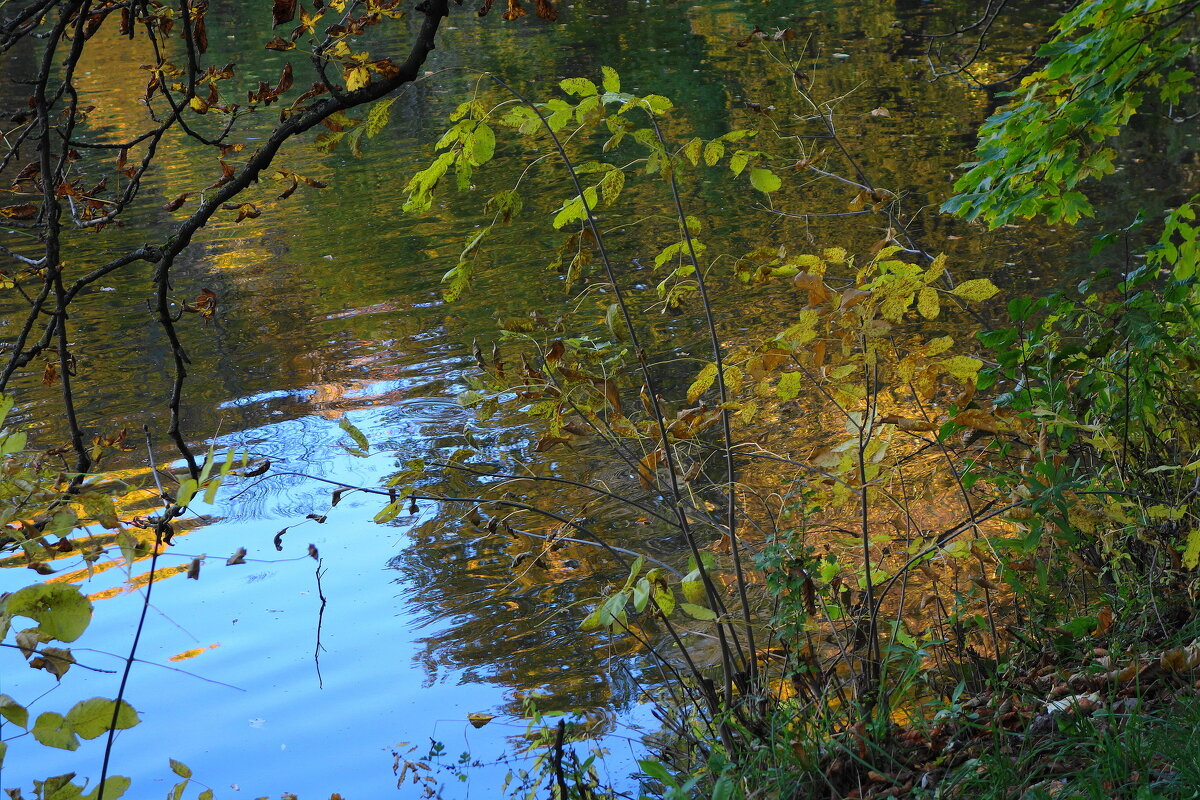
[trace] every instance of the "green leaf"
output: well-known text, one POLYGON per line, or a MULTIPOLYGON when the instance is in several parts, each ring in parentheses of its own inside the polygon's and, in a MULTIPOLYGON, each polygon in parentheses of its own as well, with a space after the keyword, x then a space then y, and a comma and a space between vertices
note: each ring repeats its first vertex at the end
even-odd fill
POLYGON ((116 730, 128 729, 138 724, 140 720, 135 710, 125 701, 120 701, 119 711, 117 702, 109 699, 95 697, 75 704, 67 713, 65 718, 74 732, 85 739, 93 739, 107 732, 111 726, 116 730), (114 710, 117 714, 114 725, 114 710))
POLYGON ((64 642, 74 642, 89 625, 92 614, 92 604, 75 585, 56 584, 36 584, 22 588, 8 597, 3 610, 6 615, 27 617, 38 622, 37 633, 44 641, 52 639, 64 642))
POLYGON ((222 483, 222 477, 218 476, 209 481, 205 488, 204 497, 203 495, 204 502, 211 505, 215 501, 216 495, 222 483))
POLYGON ((483 123, 479 123, 472 134, 472 144, 470 160, 473 165, 478 166, 485 164, 493 158, 496 144, 495 134, 491 127, 483 123))
POLYGON ((662 115, 673 108, 673 104, 668 98, 655 94, 651 94, 642 98, 642 103, 653 113, 657 115, 662 115))
POLYGON ((777 395, 781 401, 785 401, 792 400, 798 396, 805 382, 804 374, 799 372, 790 372, 782 375, 777 386, 777 395))
POLYGON ((614 93, 620 92, 620 81, 618 73, 612 67, 606 66, 601 66, 602 80, 602 85, 605 92, 614 93))
POLYGON ((364 126, 367 136, 372 139, 387 125, 390 119, 390 108, 399 96, 394 96, 379 101, 372 106, 367 114, 364 126))
POLYGON ((640 613, 644 610, 649 600, 651 592, 651 583, 645 578, 641 578, 632 589, 632 599, 635 610, 640 613))
POLYGON ((180 484, 176 497, 176 503, 181 507, 186 507, 195 495, 199 487, 196 480, 190 477, 184 479, 180 484))
POLYGON ((774 173, 767 169, 761 168, 753 168, 750 173, 750 180, 753 187, 758 190, 764 193, 770 193, 776 191, 781 187, 782 183, 781 179, 774 173))
POLYGON ((1182 559, 1183 566, 1188 569, 1195 569, 1200 563, 1200 527, 1195 527, 1189 533, 1186 541, 1185 550, 1182 559))
POLYGON ((15 699, 6 694, 0 694, 0 715, 9 722, 22 728, 28 728, 28 712, 26 708, 15 701, 15 699))
POLYGON ((739 175, 745 168, 749 161, 749 155, 746 151, 739 150, 730 158, 730 169, 734 176, 739 175))
POLYGON ((698 620, 707 621, 711 621, 717 619, 717 614, 711 610, 705 607, 691 603, 683 603, 680 607, 686 614, 698 620))
POLYGON ((46 746, 67 750, 76 750, 79 746, 79 741, 67 720, 60 714, 53 712, 45 712, 39 715, 31 731, 32 734, 37 741, 46 746))
POLYGON ((560 83, 560 88, 568 94, 583 97, 589 97, 597 94, 597 89, 594 83, 586 78, 578 77, 564 79, 560 83))
POLYGON ((648 760, 639 760, 638 764, 641 770, 649 777, 662 783, 664 786, 671 787, 676 785, 676 783, 664 765, 658 761, 648 760))
POLYGON ((344 416, 339 422, 339 428, 348 434, 354 442, 361 450, 366 451, 370 449, 369 441, 365 435, 344 416))
POLYGON ((188 779, 192 778, 193 773, 190 767, 183 763, 172 758, 169 759, 170 768, 174 773, 183 778, 188 779))
POLYGON ((719 140, 713 140, 706 144, 703 152, 704 161, 707 166, 713 166, 724 156, 724 144, 719 140))
POLYGON ((373 521, 380 524, 388 522, 396 518, 402 509, 402 502, 398 500, 389 503, 374 516, 373 521))
POLYGON ((735 785, 733 778, 729 775, 722 775, 717 781, 714 786, 711 800, 733 800, 734 797, 735 785))
MULTIPOLYGON (((110 776, 103 782, 103 797, 107 800, 116 800, 124 795, 130 786, 131 782, 130 778, 123 776, 110 776)), ((83 800, 96 800, 100 795, 101 785, 97 785, 92 791, 83 796, 83 800)))
POLYGON ((676 599, 674 593, 669 586, 656 583, 654 586, 652 595, 655 603, 664 616, 670 616, 676 608, 676 599))

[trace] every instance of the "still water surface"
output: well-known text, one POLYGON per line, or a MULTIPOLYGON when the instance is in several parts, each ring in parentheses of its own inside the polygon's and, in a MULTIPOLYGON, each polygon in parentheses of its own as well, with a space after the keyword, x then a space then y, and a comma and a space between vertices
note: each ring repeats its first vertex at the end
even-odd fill
MULTIPOLYGON (((468 297, 450 307, 440 300, 438 280, 481 220, 453 192, 428 216, 402 217, 403 184, 428 155, 448 112, 474 88, 478 70, 493 70, 532 94, 545 96, 557 79, 617 67, 627 90, 665 94, 676 102, 672 134, 712 136, 757 120, 753 107, 778 103, 787 79, 759 50, 733 45, 753 28, 795 27, 823 97, 837 97, 845 134, 878 184, 904 192, 920 238, 935 250, 949 249, 962 277, 988 275, 1004 287, 1028 292, 1070 270, 1066 235, 1037 228, 973 238, 934 214, 994 97, 959 80, 928 81, 922 43, 901 33, 968 21, 962 5, 909 2, 604 2, 566 5, 558 23, 510 25, 461 12, 452 17, 424 80, 395 104, 393 122, 360 159, 296 145, 283 157, 290 168, 332 184, 241 224, 217 222, 200 238, 176 284, 182 300, 207 287, 221 298, 217 321, 185 331, 193 364, 184 428, 195 438, 271 460, 275 477, 233 487, 210 509, 211 522, 181 536, 163 560, 138 658, 128 698, 144 721, 118 738, 114 771, 134 777, 134 797, 152 796, 170 785, 167 757, 183 761, 222 798, 298 793, 302 798, 417 796, 417 787, 396 788, 394 753, 443 741, 451 762, 462 752, 490 764, 521 734, 520 699, 533 693, 547 710, 596 712, 617 778, 632 767, 638 732, 653 722, 637 701, 642 683, 653 682, 634 659, 612 658, 620 645, 577 634, 578 614, 565 603, 596 594, 611 566, 591 552, 566 552, 572 563, 535 578, 514 569, 505 546, 427 505, 387 526, 373 524, 379 498, 350 494, 331 509, 331 487, 295 473, 375 486, 408 458, 439 459, 471 440, 491 463, 526 463, 538 434, 513 418, 482 423, 454 401, 472 367, 469 343, 494 339, 495 320, 562 303, 562 283, 544 267, 558 241, 521 232, 501 240, 468 297), (343 418, 369 436, 373 455, 357 459, 344 450, 343 418), (197 582, 178 574, 193 556, 212 555, 197 582), (222 560, 240 546, 248 549, 247 564, 228 568, 222 560), (473 711, 498 715, 479 731, 465 719, 473 711), (311 542, 321 554, 321 582, 305 550, 311 542)), ((127 274, 89 296, 77 322, 89 386, 83 413, 100 430, 156 426, 169 381, 165 352, 144 308, 127 300, 147 294, 147 275, 127 274)), ((691 187, 687 201, 720 222, 711 238, 732 252, 761 235, 864 247, 881 235, 878 227, 834 220, 822 226, 768 216, 745 186, 734 192, 691 187)), ((105 110, 95 135, 121 136, 141 127, 141 109, 121 104, 145 80, 115 42, 91 65, 90 98, 105 110)), ((213 48, 241 58, 247 81, 274 80, 284 56, 244 46, 268 38, 267 21, 232 6, 209 19, 213 48), (218 36, 216 19, 233 20, 218 36)), ((114 671, 128 646, 142 597, 134 591, 98 601, 96 620, 76 651, 81 661, 114 671)), ((170 222, 162 206, 182 191, 209 183, 213 165, 180 153, 154 181, 131 230, 105 234, 123 246, 170 222)), ((60 689, 43 673, 4 673, 0 690, 24 698, 48 691, 31 710, 63 710, 80 697, 115 695, 116 675, 75 670, 60 689)), ((4 789, 68 770, 97 774, 101 747, 92 741, 70 757, 14 741, 2 779, 4 789)), ((617 508, 598 508, 621 543, 679 562, 673 543, 654 540, 617 508)), ((496 797, 506 765, 473 768, 464 784, 442 771, 446 797, 496 797)), ((845 208, 845 193, 815 183, 785 193, 781 208, 818 212, 845 208)), ((1019 19, 1003 33, 980 76, 992 79, 1020 63, 1026 47, 1019 19)), ((778 307, 742 299, 723 336, 778 322, 778 307)), ((21 390, 48 431, 56 427, 50 395, 30 380, 21 390)), ((664 319, 656 333, 683 348, 702 335, 692 322, 664 319)), ((82 583, 88 593, 114 593, 125 576, 114 568, 82 583)), ((585 454, 566 454, 552 467, 587 479, 594 467, 585 454)), ((628 243, 631 268, 656 252, 653 240, 628 243)), ((1147 167, 1118 190, 1135 195, 1158 178, 1147 167)), ((477 177, 482 192, 501 188, 512 176, 499 169, 477 177)), ((30 573, 7 569, 0 590, 24 585, 30 573)), ((548 192, 563 188, 547 173, 548 192)))

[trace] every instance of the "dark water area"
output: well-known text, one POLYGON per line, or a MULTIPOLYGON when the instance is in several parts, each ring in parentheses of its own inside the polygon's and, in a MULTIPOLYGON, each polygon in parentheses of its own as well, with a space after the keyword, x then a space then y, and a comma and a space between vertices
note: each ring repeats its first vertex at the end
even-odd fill
MULTIPOLYGON (((396 755, 443 740, 451 763, 463 752, 480 763, 462 783, 446 772, 444 797, 495 797, 508 765, 492 763, 520 741, 522 701, 533 695, 544 710, 586 713, 607 739, 614 778, 632 769, 640 734, 654 725, 639 696, 655 677, 625 643, 579 634, 580 606, 617 576, 613 564, 589 549, 567 547, 545 571, 516 568, 508 544, 462 523, 463 508, 421 507, 383 526, 371 522, 382 501, 352 493, 333 506, 330 487, 304 475, 375 486, 409 459, 443 460, 461 446, 476 447, 478 461, 514 471, 526 466, 591 482, 632 480, 583 451, 532 452, 540 432, 516 414, 483 421, 455 401, 473 371, 472 341, 493 342, 499 319, 557 314, 567 301, 561 276, 546 268, 561 239, 547 221, 568 190, 566 178, 546 166, 535 170, 534 223, 499 233, 465 298, 443 303, 440 279, 481 224, 480 199, 512 183, 517 168, 496 164, 478 172, 474 192, 443 191, 429 214, 403 215, 406 180, 426 163, 452 109, 481 87, 480 71, 494 72, 534 98, 549 98, 563 76, 599 77, 601 65, 618 69, 625 91, 666 95, 676 104, 664 132, 682 142, 772 120, 784 137, 804 110, 790 90, 790 76, 759 47, 735 46, 753 29, 793 28, 816 97, 834 100, 840 134, 874 183, 901 195, 913 236, 931 252, 947 251, 956 278, 989 277, 1007 293, 1036 293, 1097 266, 1080 258, 1086 233, 1033 226, 984 233, 937 214, 997 94, 957 77, 932 81, 921 32, 941 32, 973 21, 975 3, 602 0, 563 5, 559 22, 508 24, 456 8, 421 79, 392 106, 392 122, 356 159, 343 146, 324 154, 307 138, 286 147, 277 165, 329 184, 265 206, 261 218, 236 223, 222 214, 200 234, 176 272, 172 294, 182 303, 209 289, 220 299, 215 320, 183 319, 181 331, 193 365, 182 426, 194 443, 271 459, 273 478, 233 486, 165 556, 139 658, 172 668, 138 663, 128 696, 144 723, 118 737, 114 771, 134 777, 134 797, 169 788, 168 756, 183 761, 220 796, 418 797, 415 786, 396 787, 396 755), (372 444, 369 458, 349 455, 343 419, 362 430, 372 444), (192 556, 211 555, 199 582, 180 576, 192 556), (248 549, 247 565, 225 568, 222 560, 240 546, 248 549), (476 711, 498 717, 477 731, 466 720, 476 711), (322 577, 305 549, 320 548, 322 577)), ((163 427, 171 377, 169 354, 151 315, 149 270, 120 271, 81 298, 74 319, 85 425, 97 433, 163 427)), ((723 179, 682 184, 689 212, 712 222, 704 236, 714 252, 739 254, 765 241, 798 250, 839 244, 861 252, 884 234, 882 217, 778 217, 748 185, 723 179)), ((176 216, 162 206, 220 175, 214 158, 174 140, 122 229, 70 236, 78 266, 165 235, 176 216)), ((1192 142, 1148 120, 1134 127, 1110 208, 1158 215, 1192 142)), ((87 132, 98 139, 127 137, 144 126, 144 108, 126 99, 141 94, 146 77, 117 36, 98 38, 84 81, 85 98, 98 107, 87 132)), ((210 3, 210 61, 237 60, 245 84, 276 80, 289 54, 258 49, 271 35, 269 14, 229 0, 210 3)), ((119 669, 142 601, 117 567, 80 583, 98 604, 79 656, 105 669, 119 669)), ((789 306, 763 289, 741 289, 718 261, 713 271, 722 336, 732 341, 779 325, 789 306)), ((1020 68, 1037 34, 1066 4, 1038 4, 1010 11, 974 72, 982 83, 1020 68)), ((80 697, 115 695, 116 675, 76 671, 58 688, 47 674, 4 667, 0 691, 25 698, 47 692, 31 710, 63 710, 80 697)), ((90 741, 76 754, 60 754, 17 740, 9 746, 3 789, 69 770, 98 773, 101 746, 90 741)), ((674 543, 618 505, 592 504, 588 517, 603 520, 611 540, 674 563, 686 561, 674 543)), ((797 177, 772 198, 775 208, 792 214, 839 213, 854 194, 836 183, 797 177)), ((63 434, 55 397, 32 373, 13 388, 44 444, 63 434)), ((621 238, 616 254, 631 284, 658 281, 646 266, 664 243, 654 225, 621 238)), ((705 335, 696 318, 660 315, 648 330, 652 348, 682 356, 705 335)), ((21 318, 21 305, 0 295, 0 340, 9 341, 21 318)), ((630 218, 658 215, 666 201, 634 191, 627 200, 630 218)), ((0 64, 4 78, 29 75, 33 60, 19 52, 0 64)), ((33 573, 11 568, 0 572, 0 591, 23 586, 33 573)), ((578 507, 584 498, 567 486, 547 502, 578 507)), ((23 96, 10 80, 0 80, 0 108, 23 96)), ((267 181, 263 197, 279 193, 288 183, 267 181)), ((125 467, 145 466, 140 448, 125 467)))

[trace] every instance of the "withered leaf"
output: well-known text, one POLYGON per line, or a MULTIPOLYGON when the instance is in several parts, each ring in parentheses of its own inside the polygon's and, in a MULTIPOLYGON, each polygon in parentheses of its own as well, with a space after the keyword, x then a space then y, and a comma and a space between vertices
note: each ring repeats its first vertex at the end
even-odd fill
POLYGON ((510 21, 515 20, 526 15, 527 11, 518 0, 507 0, 507 10, 501 15, 503 20, 510 21))
POLYGON ((173 200, 163 205, 163 211, 172 212, 176 211, 183 206, 187 199, 191 196, 192 192, 185 192, 173 200))
POLYGON ((307 547, 307 553, 311 558, 315 560, 319 560, 319 552, 317 548, 314 544, 310 543, 307 547))
POLYGON ((32 203, 24 203, 20 204, 0 207, 0 217, 19 220, 30 219, 36 216, 39 206, 32 203))
POLYGON ((281 95, 293 86, 293 69, 291 63, 287 62, 284 67, 274 92, 276 96, 281 95))
POLYGON ((753 41, 766 39, 769 36, 756 25, 752 31, 743 39, 735 42, 735 47, 746 47, 753 41))
POLYGON ((557 20, 559 14, 550 0, 536 0, 536 13, 539 18, 552 22, 557 20))
POLYGON ((297 8, 297 0, 274 0, 272 12, 273 20, 273 27, 292 21, 295 16, 297 8))
POLYGON ((295 42, 287 41, 277 34, 265 45, 265 49, 281 51, 287 51, 295 48, 296 46, 295 42))
POLYGON ((202 559, 200 558, 194 558, 190 563, 187 572, 187 579, 198 580, 199 578, 202 559))
POLYGON ((270 468, 271 464, 270 460, 264 460, 251 469, 240 473, 242 477, 255 477, 264 473, 270 468))
POLYGON ((552 343, 545 356, 545 360, 547 364, 552 366, 557 364, 561 361, 565 351, 565 346, 562 339, 555 339, 552 343))
POLYGON ((192 25, 192 29, 193 41, 197 49, 200 54, 205 54, 208 46, 207 28, 204 13, 207 9, 207 4, 203 4, 204 11, 198 11, 192 25))
POLYGON ((43 669, 60 679, 70 668, 76 662, 70 650, 62 648, 47 647, 42 649, 40 656, 29 661, 29 666, 34 669, 43 669))
POLYGON ((637 468, 642 484, 649 489, 653 489, 655 485, 655 474, 659 466, 666 457, 661 449, 656 449, 648 454, 639 461, 637 468))
POLYGON ((252 219, 261 216, 261 211, 254 203, 243 203, 238 207, 238 213, 234 223, 240 222, 246 219, 252 219))
POLYGON ((244 564, 247 551, 245 547, 239 547, 226 561, 226 565, 237 565, 244 564))
POLYGON ((50 363, 47 363, 42 376, 42 384, 45 386, 51 386, 57 381, 57 371, 54 364, 50 363))
POLYGON ((296 190, 299 184, 297 177, 293 174, 291 185, 278 195, 276 199, 279 200, 284 200, 291 196, 296 190))

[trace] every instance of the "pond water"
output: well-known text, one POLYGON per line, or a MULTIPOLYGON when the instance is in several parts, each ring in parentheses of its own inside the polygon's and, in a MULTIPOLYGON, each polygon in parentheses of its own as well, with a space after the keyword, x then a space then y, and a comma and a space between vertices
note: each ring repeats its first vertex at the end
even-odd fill
MULTIPOLYGON (((1027 291, 1071 271, 1072 236, 1034 227, 979 237, 934 213, 995 97, 956 78, 929 82, 923 43, 903 31, 940 30, 969 21, 971 3, 591 0, 564 5, 557 24, 508 24, 456 10, 422 81, 396 102, 392 123, 359 158, 297 144, 280 158, 290 169, 331 184, 270 207, 258 220, 216 222, 194 244, 174 286, 181 300, 210 288, 221 303, 215 322, 184 321, 192 368, 183 427, 198 444, 237 448, 273 464, 266 478, 230 486, 162 558, 128 696, 144 723, 118 737, 113 772, 134 777, 133 797, 157 795, 172 783, 167 757, 184 762, 221 797, 418 796, 419 786, 396 787, 397 757, 424 756, 432 738, 444 742, 450 764, 463 752, 486 765, 467 770, 465 782, 442 770, 445 797, 495 797, 508 765, 494 763, 523 731, 522 699, 533 695, 544 710, 589 712, 612 753, 608 766, 617 781, 629 770, 652 719, 637 699, 650 678, 622 643, 579 635, 577 601, 597 594, 613 567, 592 551, 565 551, 563 562, 536 576, 515 568, 505 544, 458 522, 462 511, 427 505, 384 526, 372 523, 380 498, 351 493, 332 506, 332 487, 314 478, 373 487, 410 458, 438 459, 471 442, 489 463, 517 465, 548 459, 532 452, 539 433, 519 418, 482 421, 455 402, 473 368, 470 343, 494 340, 497 320, 562 306, 562 279, 545 268, 558 239, 521 229, 499 240, 468 296, 451 306, 440 300, 439 280, 480 220, 470 200, 448 192, 430 215, 403 216, 404 183, 425 162, 453 107, 476 88, 478 71, 494 71, 533 96, 547 97, 561 76, 598 76, 602 64, 619 69, 625 89, 673 98, 672 136, 713 136, 743 125, 786 96, 787 77, 758 48, 735 46, 752 28, 796 30, 821 96, 835 98, 847 141, 878 184, 903 193, 919 239, 949 253, 960 277, 990 276, 1001 286, 1027 291), (346 452, 345 419, 372 442, 364 459, 346 452), (180 574, 192 557, 210 555, 197 582, 180 574), (497 716, 478 731, 466 719, 475 711, 497 716), (227 568, 223 559, 243 546, 247 563, 227 568)), ((170 379, 166 352, 147 311, 148 275, 131 270, 87 296, 76 320, 87 425, 103 431, 160 426, 170 379)), ((822 224, 772 217, 745 184, 738 189, 689 188, 692 207, 721 223, 707 236, 732 252, 761 235, 864 247, 881 236, 879 223, 832 219, 822 224)), ((154 177, 127 227, 74 243, 84 258, 163 235, 173 216, 161 207, 180 193, 211 183, 216 164, 180 146, 154 177)), ((120 136, 141 129, 143 110, 123 99, 140 93, 144 78, 115 36, 99 43, 85 85, 96 136, 120 136)), ((140 592, 123 592, 125 573, 113 567, 80 583, 97 601, 96 619, 77 650, 81 663, 118 671, 141 607, 140 592)), ((247 5, 214 0, 209 19, 212 63, 238 58, 247 84, 276 77, 287 55, 247 46, 270 38, 268 17, 247 5)), ((0 690, 25 699, 45 691, 31 710, 63 710, 80 697, 115 695, 118 675, 76 669, 59 689, 46 674, 14 668, 6 662, 0 690)), ((0 779, 4 789, 64 771, 98 774, 101 745, 94 741, 70 755, 15 740, 0 779)), ((1037 4, 1004 26, 979 76, 989 80, 1021 64, 1029 43, 1021 22, 1043 22, 1055 4, 1037 4)), ((616 508, 594 507, 620 542, 681 564, 679 549, 616 508)), ((741 294, 724 303, 727 337, 776 322, 779 307, 741 294)), ((785 210, 819 212, 845 208, 845 192, 821 182, 787 189, 775 203, 785 210)), ((61 429, 52 393, 33 376, 15 388, 47 442, 61 429)), ((1115 190, 1137 198, 1162 181, 1169 164, 1148 160, 1115 190)), ((655 332, 681 351, 703 334, 694 321, 664 317, 655 332)), ((600 467, 584 452, 556 455, 547 468, 589 480, 600 467)), ((654 241, 633 235, 621 247, 633 270, 658 250, 654 241)), ((513 173, 499 166, 477 176, 480 194, 511 182, 513 173)), ((24 585, 33 573, 13 568, 0 573, 0 591, 24 585)), ((539 186, 558 199, 566 184, 547 170, 539 186)), ((5 305, 0 337, 13 330, 18 306, 5 305)), ((16 56, 1 68, 17 76, 31 63, 16 56)), ((135 435, 130 469, 148 461, 135 435)), ((566 491, 547 499, 569 505, 580 499, 566 491)), ((170 459, 167 442, 158 441, 154 458, 170 459)), ((64 560, 60 576, 80 568, 64 560)))

